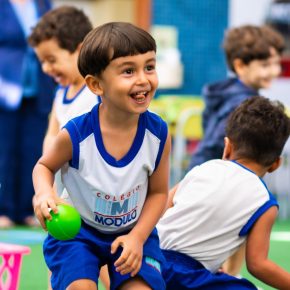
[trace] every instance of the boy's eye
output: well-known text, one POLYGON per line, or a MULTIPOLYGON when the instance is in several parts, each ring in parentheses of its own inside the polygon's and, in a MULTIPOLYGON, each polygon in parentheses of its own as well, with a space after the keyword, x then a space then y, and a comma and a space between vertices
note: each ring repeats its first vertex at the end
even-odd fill
POLYGON ((155 70, 155 65, 147 65, 146 68, 147 71, 150 71, 155 70))
POLYGON ((126 74, 132 74, 134 70, 132 68, 128 68, 124 70, 123 73, 126 74))
POLYGON ((48 59, 47 57, 45 61, 51 64, 55 63, 56 61, 57 60, 53 57, 48 57, 48 59))

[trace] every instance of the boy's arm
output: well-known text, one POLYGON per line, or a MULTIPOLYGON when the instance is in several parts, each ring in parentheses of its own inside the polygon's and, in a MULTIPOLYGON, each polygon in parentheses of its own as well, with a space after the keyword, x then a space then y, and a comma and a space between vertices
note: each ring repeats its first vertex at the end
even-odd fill
POLYGON ((177 184, 172 188, 170 189, 168 197, 166 206, 165 211, 170 208, 173 207, 173 201, 175 194, 176 191, 178 187, 179 183, 177 184))
POLYGON ((278 212, 277 208, 273 206, 262 215, 257 221, 250 232, 247 239, 246 250, 246 259, 247 267, 250 273, 257 278, 267 284, 277 289, 290 289, 290 274, 282 268, 270 260, 269 261, 268 256, 270 241, 270 236, 272 227, 276 218, 278 212))
POLYGON ((60 126, 58 121, 57 121, 55 109, 55 103, 50 114, 48 128, 44 139, 43 146, 43 152, 45 152, 51 145, 55 139, 60 130, 59 127, 60 126))
POLYGON ((122 274, 131 273, 131 276, 135 276, 138 272, 141 266, 143 245, 154 228, 164 211, 167 201, 169 182, 169 158, 171 143, 171 137, 168 135, 160 162, 157 169, 149 178, 148 191, 146 199, 140 216, 137 223, 128 235, 117 238, 112 244, 112 253, 114 253, 121 244, 123 247, 123 251, 119 259, 115 262, 116 270, 122 274))
POLYGON ((54 143, 50 147, 42 156, 38 161, 35 166, 33 170, 33 182, 35 193, 33 200, 34 209, 36 216, 39 220, 43 228, 46 229, 44 219, 51 219, 51 216, 49 212, 50 207, 56 214, 57 210, 56 204, 62 203, 61 199, 57 197, 53 189, 54 177, 55 172, 58 170, 67 162, 72 159, 72 143, 67 130, 61 130, 57 136, 54 143))

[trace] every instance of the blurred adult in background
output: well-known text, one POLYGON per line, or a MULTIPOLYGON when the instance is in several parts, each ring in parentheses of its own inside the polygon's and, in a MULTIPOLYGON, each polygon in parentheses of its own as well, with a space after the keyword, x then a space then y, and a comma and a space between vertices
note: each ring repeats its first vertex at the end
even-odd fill
POLYGON ((28 45, 26 38, 40 17, 51 8, 51 0, 0 0, 0 7, 0 228, 8 228, 17 223, 31 226, 35 225, 35 219, 33 218, 32 199, 34 192, 31 177, 32 168, 41 155, 43 138, 47 127, 48 114, 51 109, 55 85, 52 79, 42 73, 40 65, 32 49, 28 45))

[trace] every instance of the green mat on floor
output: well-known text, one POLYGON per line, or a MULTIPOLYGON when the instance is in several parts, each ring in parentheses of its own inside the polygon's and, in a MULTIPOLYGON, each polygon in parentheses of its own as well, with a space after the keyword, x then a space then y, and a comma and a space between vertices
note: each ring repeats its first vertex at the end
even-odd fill
MULTIPOLYGON (((10 230, 0 230, 0 242, 15 243, 13 244, 28 245, 31 249, 31 254, 23 256, 23 261, 20 279, 20 286, 18 290, 47 290, 47 282, 48 278, 47 274, 47 270, 42 253, 42 242, 46 235, 46 233, 41 229, 31 229, 22 227, 10 230)), ((277 221, 274 227, 271 237, 270 258, 288 271, 290 273, 290 253, 289 249, 290 243, 290 221, 277 221)), ((242 276, 250 280, 263 290, 269 290, 273 288, 267 286, 257 280, 248 273, 244 266, 242 273, 242 276)), ((104 290, 103 286, 99 284, 99 290, 104 290)))

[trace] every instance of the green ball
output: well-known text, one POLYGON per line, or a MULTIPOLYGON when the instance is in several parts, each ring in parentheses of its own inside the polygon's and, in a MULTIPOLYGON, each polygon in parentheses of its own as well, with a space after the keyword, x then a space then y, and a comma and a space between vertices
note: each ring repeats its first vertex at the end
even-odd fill
POLYGON ((61 240, 66 240, 73 239, 78 233, 80 229, 81 225, 81 219, 80 215, 74 207, 68 205, 64 205, 62 204, 57 206, 58 210, 57 214, 51 211, 50 213, 52 217, 52 220, 46 220, 46 226, 49 233, 52 236, 56 239, 61 240))

